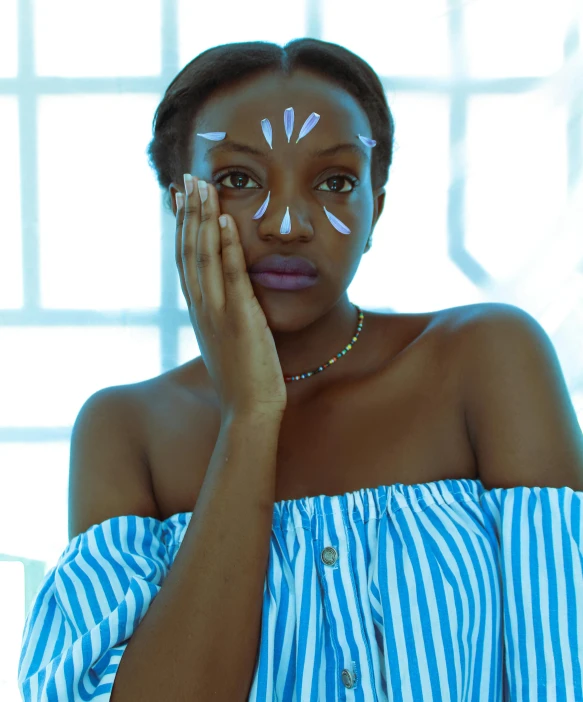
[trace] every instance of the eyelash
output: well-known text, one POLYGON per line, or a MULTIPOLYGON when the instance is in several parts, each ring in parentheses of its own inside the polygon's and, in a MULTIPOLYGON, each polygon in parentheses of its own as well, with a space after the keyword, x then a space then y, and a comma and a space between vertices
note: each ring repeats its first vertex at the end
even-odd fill
MULTIPOLYGON (((358 184, 358 179, 352 176, 340 173, 329 175, 321 182, 324 183, 333 178, 343 178, 352 184, 352 190, 345 192, 336 192, 331 190, 319 192, 328 192, 334 194, 348 195, 354 191, 358 184)), ((236 174, 243 175, 256 182, 254 178, 247 173, 237 168, 232 168, 219 173, 213 178, 215 185, 222 185, 219 181, 231 175, 236 174)), ((246 188, 226 187, 226 189, 237 190, 242 191, 248 189, 258 189, 256 188, 246 188)))

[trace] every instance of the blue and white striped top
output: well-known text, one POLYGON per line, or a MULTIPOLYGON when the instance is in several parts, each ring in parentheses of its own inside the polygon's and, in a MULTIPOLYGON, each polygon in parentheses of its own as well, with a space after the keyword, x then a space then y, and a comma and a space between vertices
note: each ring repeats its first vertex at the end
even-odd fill
MULTIPOLYGON (((338 496, 321 496, 278 502, 274 506, 269 562, 264 585, 262 629, 250 700, 288 702, 377 701, 422 702, 582 701, 583 693, 583 493, 569 488, 523 487, 486 490, 480 480, 448 479, 425 484, 380 486, 338 496)), ((74 537, 43 581, 25 622, 19 666, 19 685, 25 702, 109 701, 116 672, 129 639, 159 591, 179 549, 192 514, 185 511, 163 521, 131 515, 111 518, 74 537)))

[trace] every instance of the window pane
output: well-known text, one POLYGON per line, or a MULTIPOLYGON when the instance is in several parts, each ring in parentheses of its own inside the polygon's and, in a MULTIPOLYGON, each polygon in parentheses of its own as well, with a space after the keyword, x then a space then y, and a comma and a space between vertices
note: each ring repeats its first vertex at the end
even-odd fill
POLYGON ((201 355, 200 350, 193 327, 191 325, 185 326, 179 328, 178 354, 179 356, 177 364, 181 365, 201 355))
POLYGON ((412 76, 422 75, 431 76, 445 76, 450 70, 448 35, 447 0, 383 0, 362 0, 355 4, 353 0, 323 0, 322 18, 323 24, 323 40, 343 45, 368 62, 377 73, 391 76, 395 75, 412 76))
POLYGON ((468 72, 474 77, 507 77, 547 75, 559 69, 563 61, 563 44, 566 30, 569 23, 572 0, 475 0, 464 4, 464 22, 466 33, 465 43, 468 59, 468 72))
POLYGON ((17 26, 17 0, 0 0, 0 77, 15 77, 18 71, 17 58, 17 39, 18 35, 17 26))
POLYGON ((18 108, 17 97, 0 96, 0 309, 15 309, 21 307, 23 301, 22 284, 22 237, 19 140, 18 108))
POLYGON ((0 347, 2 351, 2 362, 0 366, 0 387, 2 391, 0 406, 0 427, 31 427, 72 426, 79 409, 88 397, 101 388, 136 382, 159 375, 161 371, 159 329, 154 326, 80 326, 65 327, 0 327, 0 347))
POLYGON ((160 302, 160 189, 144 153, 151 136, 151 120, 160 99, 157 95, 109 95, 42 96, 39 100, 39 229, 42 303, 44 307, 87 309, 157 308, 160 302))
POLYGON ((69 441, 52 442, 0 443, 0 483, 3 495, 11 497, 2 500, 2 508, 0 512, 0 553, 54 563, 68 543, 68 497, 69 441))
POLYGON ((548 241, 551 247, 553 229, 566 203, 567 182, 566 115, 563 109, 551 111, 539 93, 522 95, 476 96, 470 101, 467 124, 467 148, 468 158, 466 212, 467 247, 493 277, 508 277, 526 265, 536 249, 548 241))
MULTIPOLYGON (((3 560, 0 550, 0 579, 1 585, 0 610, 0 620, 2 624, 0 631, 0 699, 4 702, 19 702, 22 698, 18 691, 17 680, 18 663, 20 655, 20 644, 25 621, 25 572, 23 563, 18 561, 3 560)), ((15 525, 10 525, 12 531, 15 525)))
POLYGON ((141 76, 158 75, 161 70, 161 0, 100 0, 96 2, 81 2, 77 0, 34 0, 34 21, 36 73, 41 76, 141 76))
POLYGON ((191 61, 195 56, 212 47, 228 43, 260 40, 284 44, 294 38, 304 36, 306 30, 305 11, 306 3, 291 3, 287 5, 269 0, 254 0, 252 4, 235 0, 223 0, 218 4, 198 2, 191 0, 179 0, 179 31, 180 61, 182 67, 191 61))

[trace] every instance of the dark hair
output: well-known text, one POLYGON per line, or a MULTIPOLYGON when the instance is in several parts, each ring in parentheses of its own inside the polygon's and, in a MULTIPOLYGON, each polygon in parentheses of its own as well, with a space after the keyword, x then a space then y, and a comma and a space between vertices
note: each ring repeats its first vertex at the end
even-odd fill
POLYGON ((335 82, 356 98, 369 118, 376 145, 372 150, 371 171, 372 189, 376 190, 386 184, 393 155, 394 121, 386 100, 384 89, 376 73, 365 61, 342 46, 311 38, 301 38, 289 42, 283 47, 273 43, 258 41, 224 44, 204 51, 183 68, 168 87, 156 111, 153 122, 153 137, 146 151, 150 165, 156 173, 160 187, 165 190, 164 204, 171 211, 171 196, 168 189, 171 183, 182 183, 183 173, 188 172, 192 161, 192 134, 196 117, 207 99, 217 90, 236 83, 256 73, 272 71, 288 75, 296 69, 304 69, 335 82))

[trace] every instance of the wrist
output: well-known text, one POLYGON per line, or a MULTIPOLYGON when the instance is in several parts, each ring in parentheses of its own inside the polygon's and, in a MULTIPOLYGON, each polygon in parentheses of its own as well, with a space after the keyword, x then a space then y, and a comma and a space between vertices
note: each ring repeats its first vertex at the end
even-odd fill
POLYGON ((253 409, 225 411, 221 416, 221 426, 262 426, 267 428, 271 426, 279 428, 284 415, 284 410, 280 410, 274 411, 273 409, 261 408, 253 408, 253 409))

